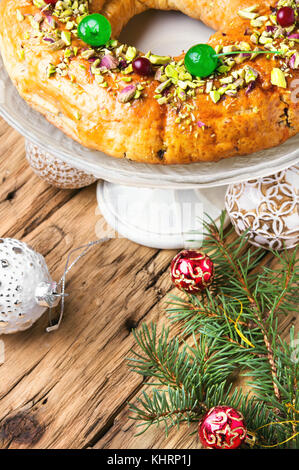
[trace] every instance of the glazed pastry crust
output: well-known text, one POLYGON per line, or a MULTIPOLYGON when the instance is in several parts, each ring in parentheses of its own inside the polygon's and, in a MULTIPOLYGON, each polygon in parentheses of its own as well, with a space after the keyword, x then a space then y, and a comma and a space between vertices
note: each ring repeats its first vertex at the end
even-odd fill
MULTIPOLYGON (((203 161, 215 161, 232 156, 248 154, 278 145, 297 133, 299 125, 299 113, 298 98, 294 99, 293 85, 299 77, 298 71, 292 70, 287 80, 287 89, 271 85, 271 71, 275 65, 275 57, 269 60, 261 56, 247 63, 259 71, 259 85, 247 96, 244 89, 239 91, 237 98, 228 96, 214 104, 208 94, 197 94, 189 101, 193 104, 195 120, 205 122, 205 130, 201 132, 180 126, 177 120, 177 110, 168 105, 159 105, 155 97, 155 90, 159 83, 152 76, 144 97, 125 104, 118 101, 112 85, 120 77, 109 77, 109 88, 100 88, 86 68, 82 58, 76 57, 70 63, 70 71, 77 79, 73 83, 68 76, 54 76, 49 79, 47 75, 47 65, 58 61, 62 51, 51 51, 37 38, 24 39, 30 28, 28 20, 18 21, 16 16, 17 8, 34 15, 40 11, 28 0, 0 0, 0 44, 2 56, 9 75, 23 98, 35 109, 42 113, 49 121, 68 135, 86 147, 99 150, 111 156, 147 163, 170 164, 179 164, 203 161), (20 48, 24 52, 21 60, 19 54, 20 48)), ((245 32, 248 22, 237 15, 238 10, 257 3, 253 0, 217 0, 212 1, 174 0, 91 0, 90 11, 103 13, 111 21, 114 37, 118 34, 131 17, 149 8, 175 9, 204 22, 218 31, 209 41, 212 46, 218 44, 225 45, 249 39, 245 32)), ((271 1, 262 1, 261 14, 270 12, 271 1)), ((133 83, 140 81, 140 76, 132 74, 133 83)))

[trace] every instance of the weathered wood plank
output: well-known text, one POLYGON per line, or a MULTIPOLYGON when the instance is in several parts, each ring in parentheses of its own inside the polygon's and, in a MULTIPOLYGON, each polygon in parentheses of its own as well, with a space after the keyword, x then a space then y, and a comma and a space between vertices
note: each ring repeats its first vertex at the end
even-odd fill
MULTIPOLYGON (((62 328, 56 333, 48 336, 44 331, 47 320, 45 316, 29 331, 5 338, 6 361, 0 368, 1 379, 0 390, 0 414, 2 422, 17 411, 28 411, 30 416, 36 414, 40 423, 47 428, 36 447, 81 447, 88 444, 99 431, 105 428, 111 418, 140 384, 141 378, 132 378, 124 362, 133 343, 130 331, 156 304, 152 318, 159 316, 159 302, 170 285, 148 288, 149 284, 155 284, 155 279, 163 275, 172 257, 172 252, 160 252, 140 247, 125 240, 113 240, 104 246, 94 249, 81 264, 75 267, 70 276, 68 290, 74 293, 67 300, 65 316, 62 328)), ((2 161, 1 174, 7 174, 2 191, 1 215, 3 220, 1 234, 22 239, 44 254, 53 277, 57 279, 61 275, 66 254, 72 249, 95 238, 95 226, 100 217, 96 212, 95 186, 79 191, 60 191, 49 187, 32 174, 24 159, 22 140, 12 132, 10 138, 18 147, 18 151, 2 161), (7 201, 5 196, 13 185, 17 190, 15 195, 7 201)), ((2 445, 16 447, 31 446, 30 441, 22 444, 4 439, 2 445)))
MULTIPOLYGON (((52 334, 45 333, 47 318, 45 314, 29 331, 4 337, 6 360, 0 367, 0 447, 73 448, 92 446, 101 448, 176 447, 186 448, 198 445, 195 437, 189 438, 189 431, 185 426, 165 439, 162 429, 152 430, 137 438, 133 422, 128 420, 127 400, 133 401, 143 388, 142 379, 128 370, 126 359, 134 343, 131 330, 141 322, 157 321, 160 326, 165 322, 165 302, 171 287, 168 270, 174 252, 166 250, 160 251, 142 247, 123 239, 115 239, 92 250, 71 272, 68 279, 65 316, 60 330, 52 334), (25 425, 32 430, 28 434, 20 432, 19 440, 15 440, 16 428, 22 430, 25 425), (16 414, 21 414, 22 420, 17 419, 16 414)), ((103 221, 97 210, 94 185, 79 191, 62 191, 48 186, 32 173, 25 160, 23 139, 0 119, 0 196, 1 236, 9 236, 24 240, 45 256, 54 280, 61 276, 66 256, 70 250, 96 238, 95 230, 103 221)), ((287 317, 281 323, 286 332, 292 319, 287 317)))
MULTIPOLYGON (((116 449, 120 448, 133 449, 149 448, 158 449, 193 449, 201 447, 197 434, 197 423, 191 423, 189 427, 186 423, 181 426, 179 431, 175 428, 171 429, 166 438, 162 424, 159 428, 153 427, 140 436, 136 435, 143 429, 136 426, 136 421, 130 419, 129 407, 127 405, 115 419, 111 427, 94 446, 94 448, 103 449, 116 449)), ((295 327, 295 331, 299 331, 299 319, 295 312, 285 316, 281 316, 279 320, 279 330, 282 338, 289 340, 289 332, 292 325, 295 327)), ((271 253, 267 253, 262 260, 261 264, 273 269, 277 268, 280 265, 271 253)), ((132 401, 133 404, 138 405, 137 397, 140 397, 143 390, 149 392, 149 388, 145 383, 132 401)), ((242 378, 238 380, 238 386, 242 386, 244 390, 248 391, 251 389, 242 378)))

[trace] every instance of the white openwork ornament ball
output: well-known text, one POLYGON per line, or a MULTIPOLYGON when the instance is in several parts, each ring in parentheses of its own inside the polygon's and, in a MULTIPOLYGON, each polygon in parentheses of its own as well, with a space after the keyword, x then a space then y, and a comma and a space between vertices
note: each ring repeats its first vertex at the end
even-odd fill
POLYGON ((274 175, 237 184, 233 184, 228 187, 225 199, 225 206, 232 223, 234 225, 236 232, 240 235, 249 229, 248 236, 248 241, 256 246, 268 249, 280 250, 284 248, 290 249, 296 246, 299 241, 299 216, 298 212, 299 192, 299 166, 294 166, 274 175))
POLYGON ((92 184, 97 180, 94 176, 72 167, 42 149, 34 144, 26 140, 25 146, 26 152, 26 157, 33 171, 43 180, 53 186, 63 189, 78 189, 92 184))
POLYGON ((0 334, 7 334, 25 330, 38 320, 48 307, 45 302, 40 302, 40 294, 43 296, 45 292, 49 292, 49 287, 53 287, 55 283, 52 282, 44 257, 32 249, 26 244, 17 240, 8 238, 0 238, 0 334))

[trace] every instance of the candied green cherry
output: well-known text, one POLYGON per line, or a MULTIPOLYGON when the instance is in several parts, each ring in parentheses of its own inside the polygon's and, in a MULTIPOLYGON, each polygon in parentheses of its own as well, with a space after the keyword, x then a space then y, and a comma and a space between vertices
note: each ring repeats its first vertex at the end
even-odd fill
POLYGON ((81 39, 86 43, 94 47, 98 47, 104 45, 110 39, 112 31, 110 23, 106 17, 98 13, 94 13, 87 16, 82 19, 78 26, 78 34, 81 39))
POLYGON ((185 65, 188 72, 195 76, 202 78, 208 77, 209 75, 213 74, 217 67, 219 62, 219 60, 214 49, 210 45, 204 44, 197 44, 188 50, 185 56, 185 65))

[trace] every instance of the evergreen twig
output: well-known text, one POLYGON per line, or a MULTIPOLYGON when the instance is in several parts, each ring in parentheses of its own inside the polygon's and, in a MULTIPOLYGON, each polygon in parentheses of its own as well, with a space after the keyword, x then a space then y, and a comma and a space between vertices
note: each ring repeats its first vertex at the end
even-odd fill
POLYGON ((175 323, 179 329, 179 336, 171 338, 169 328, 162 327, 162 331, 158 334, 156 325, 145 326, 133 332, 141 352, 135 352, 129 363, 133 371, 147 378, 146 384, 151 388, 151 394, 144 393, 135 405, 131 405, 132 416, 144 430, 154 424, 159 425, 163 423, 167 432, 174 426, 199 420, 206 410, 219 404, 225 404, 237 408, 244 414, 248 429, 257 433, 257 446, 297 447, 299 443, 297 434, 298 425, 299 394, 297 384, 299 371, 294 328, 290 328, 290 344, 278 335, 278 316, 296 311, 299 301, 298 289, 299 279, 299 269, 296 251, 271 252, 278 266, 274 269, 267 265, 267 252, 252 247, 248 249, 246 233, 239 237, 232 237, 233 230, 223 231, 225 214, 223 212, 219 229, 212 220, 204 224, 204 239, 203 248, 213 260, 215 268, 215 281, 210 289, 197 296, 189 295, 184 299, 172 296, 167 310, 171 323, 175 323), (243 394, 242 389, 233 388, 235 374, 245 377, 252 389, 251 393, 243 394), (239 333, 235 325, 240 312, 240 305, 242 305, 242 316, 238 322, 239 333))

